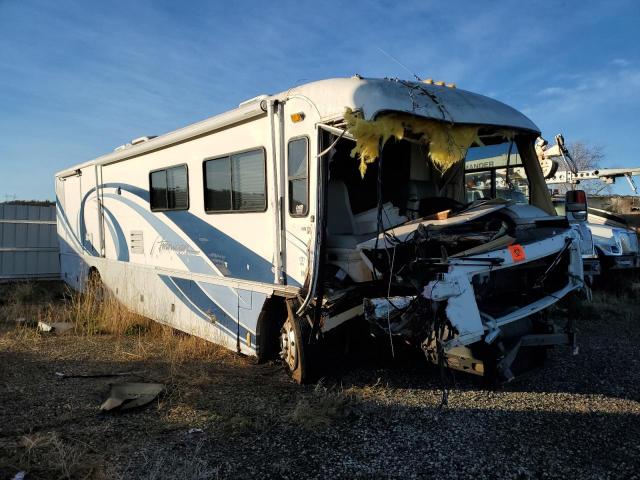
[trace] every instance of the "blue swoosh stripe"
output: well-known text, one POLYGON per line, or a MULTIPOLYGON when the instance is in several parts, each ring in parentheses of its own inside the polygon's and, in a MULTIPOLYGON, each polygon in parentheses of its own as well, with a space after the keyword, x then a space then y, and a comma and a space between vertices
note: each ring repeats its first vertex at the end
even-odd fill
POLYGON ((129 253, 125 235, 120 225, 113 214, 107 208, 103 206, 103 211, 104 211, 111 223, 107 223, 109 229, 117 251, 117 260, 122 261, 129 261, 129 253))
POLYGON ((85 203, 91 193, 95 191, 95 186, 86 193, 82 199, 80 206, 79 215, 79 236, 83 247, 90 255, 94 256, 98 256, 98 252, 90 242, 84 241, 86 237, 86 226, 84 216, 85 203))
MULTIPOLYGON (((238 325, 237 321, 224 312, 218 305, 209 298, 196 282, 178 277, 173 277, 165 275, 158 275, 162 280, 182 302, 190 308, 190 310, 204 320, 211 323, 211 314, 215 317, 215 325, 229 335, 236 338, 238 331, 238 325), (195 309, 189 306, 194 305, 195 309)), ((241 325, 239 326, 240 342, 251 347, 252 345, 246 342, 247 333, 251 333, 246 328, 241 325)), ((251 338, 255 338, 253 334, 251 338)))
POLYGON ((60 202, 58 197, 56 197, 56 205, 57 213, 61 216, 62 220, 62 227, 66 230, 73 240, 75 240, 80 248, 82 248, 82 244, 76 235, 69 221, 65 211, 63 207, 60 202))
MULTIPOLYGON (((229 276, 235 278, 256 281, 266 283, 273 283, 272 264, 241 243, 212 226, 208 223, 189 212, 185 210, 161 212, 168 218, 174 222, 210 259, 215 258, 217 262, 224 263, 224 268, 229 272, 229 276)), ((102 185, 103 188, 120 188, 137 196, 148 203, 149 199, 149 191, 127 184, 110 182, 102 185)))
MULTIPOLYGON (((128 206, 146 220, 149 225, 156 230, 161 237, 166 240, 175 243, 183 243, 182 238, 168 226, 153 214, 128 198, 123 197, 116 194, 105 193, 104 198, 112 198, 121 202, 128 206)), ((189 272, 212 275, 219 275, 215 271, 204 259, 199 256, 191 255, 180 255, 179 258, 185 266, 189 272)))

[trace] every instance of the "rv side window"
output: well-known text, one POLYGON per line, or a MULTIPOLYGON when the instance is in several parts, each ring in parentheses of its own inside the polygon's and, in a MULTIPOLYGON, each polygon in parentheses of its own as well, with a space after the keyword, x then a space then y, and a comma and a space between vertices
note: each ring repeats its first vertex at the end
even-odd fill
POLYGON ((235 211, 252 212, 266 211, 266 172, 265 154, 263 148, 205 161, 203 165, 204 170, 205 196, 205 212, 231 212, 235 211))
POLYGON ((155 171, 150 173, 150 203, 152 211, 175 210, 185 210, 189 208, 188 185, 188 175, 186 165, 155 171))
POLYGON ((305 136, 290 141, 288 145, 288 161, 287 165, 288 171, 288 189, 289 213, 293 216, 305 216, 308 212, 308 140, 305 136))

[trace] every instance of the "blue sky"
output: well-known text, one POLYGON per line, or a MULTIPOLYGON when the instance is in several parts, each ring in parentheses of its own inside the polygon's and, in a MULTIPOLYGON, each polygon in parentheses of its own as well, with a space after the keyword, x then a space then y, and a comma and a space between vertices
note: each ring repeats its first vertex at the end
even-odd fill
MULTIPOLYGON (((606 156, 602 166, 639 165, 636 142, 640 131, 640 2, 635 0, 535 2, 509 1, 484 2, 468 1, 339 2, 151 1, 0 0, 0 201, 13 194, 20 198, 53 199, 53 172, 111 151, 114 147, 142 135, 163 133, 232 108, 243 100, 262 93, 276 93, 299 83, 333 76, 410 77, 409 73, 382 52, 387 51, 419 76, 456 82, 459 87, 492 96, 522 110, 535 121, 548 139, 561 130, 569 142, 579 140, 603 147, 606 156)), ((622 182, 616 191, 630 193, 622 182)))

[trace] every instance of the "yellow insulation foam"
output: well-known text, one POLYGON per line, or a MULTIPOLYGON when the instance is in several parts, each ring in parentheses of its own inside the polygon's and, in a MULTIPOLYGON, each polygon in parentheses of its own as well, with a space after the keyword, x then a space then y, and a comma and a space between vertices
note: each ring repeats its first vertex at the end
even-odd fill
POLYGON ((429 157, 433 164, 443 173, 464 158, 468 149, 477 137, 478 126, 458 125, 437 121, 400 113, 391 113, 382 115, 376 119, 370 121, 363 119, 361 115, 347 107, 344 116, 347 126, 347 130, 356 140, 356 145, 351 152, 351 156, 360 158, 360 164, 359 169, 362 176, 366 174, 367 166, 378 158, 380 145, 384 145, 391 137, 401 140, 408 134, 429 147, 429 157))

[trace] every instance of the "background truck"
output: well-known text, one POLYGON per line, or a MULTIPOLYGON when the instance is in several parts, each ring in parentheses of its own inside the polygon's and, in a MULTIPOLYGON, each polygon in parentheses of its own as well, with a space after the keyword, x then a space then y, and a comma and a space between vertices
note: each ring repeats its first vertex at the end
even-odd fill
MULTIPOLYGON (((605 271, 640 268, 640 252, 637 231, 622 217, 602 209, 589 207, 587 211, 587 217, 579 220, 589 229, 593 242, 594 252, 599 263, 599 271, 605 271)), ((578 170, 572 160, 569 152, 565 145, 563 135, 556 135, 556 145, 548 148, 545 140, 539 139, 536 145, 539 159, 542 165, 548 169, 546 181, 547 185, 555 185, 562 184, 569 185, 573 188, 582 181, 593 180, 601 181, 610 184, 615 183, 616 178, 625 178, 634 192, 639 193, 633 177, 640 174, 640 167, 603 169, 578 170)), ((556 195, 553 200, 558 213, 564 215, 566 210, 566 202, 564 197, 556 195)))

